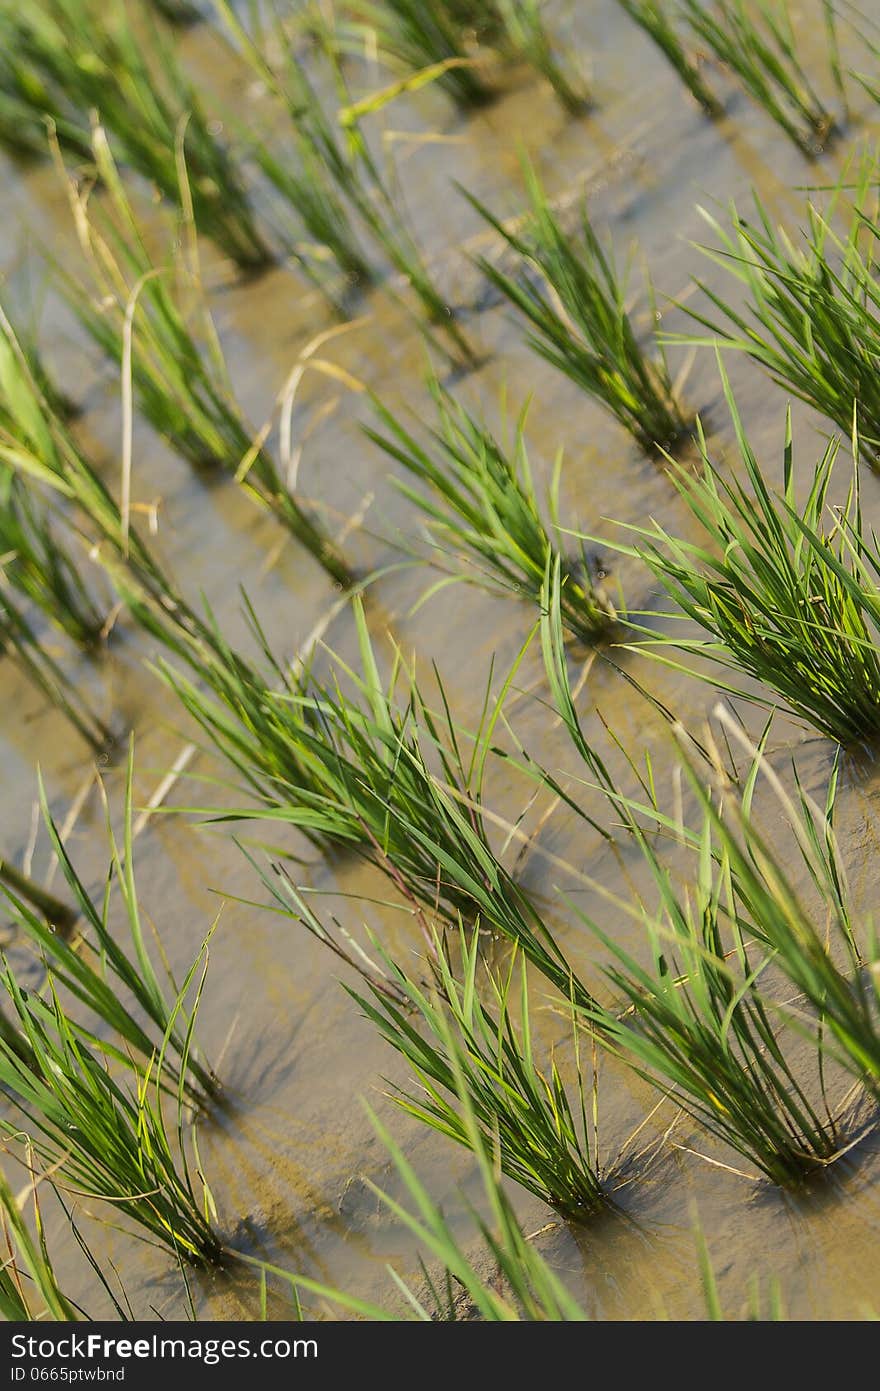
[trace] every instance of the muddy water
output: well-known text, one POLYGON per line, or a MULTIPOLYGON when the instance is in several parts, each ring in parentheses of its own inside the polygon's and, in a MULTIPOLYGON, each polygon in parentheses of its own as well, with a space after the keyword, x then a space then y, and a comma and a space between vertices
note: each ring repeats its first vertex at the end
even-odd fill
MULTIPOLYGON (((495 251, 471 210, 449 187, 454 177, 505 215, 518 211, 518 148, 532 154, 555 198, 588 190, 595 221, 609 227, 620 262, 636 241, 660 292, 664 327, 682 330, 687 321, 662 298, 685 293, 694 272, 717 284, 721 275, 688 244, 705 236, 696 206, 745 205, 753 184, 773 215, 798 221, 799 185, 830 180, 841 166, 842 149, 812 168, 743 97, 727 88, 729 117, 714 127, 701 116, 661 57, 610 0, 551 7, 568 42, 591 72, 598 106, 581 121, 564 120, 551 94, 525 74, 514 74, 500 102, 465 124, 435 92, 385 116, 412 221, 455 300, 473 306, 465 319, 487 360, 459 389, 493 419, 504 387, 514 409, 531 392, 530 442, 539 479, 565 445, 564 518, 599 538, 652 517, 685 535, 691 525, 669 482, 598 408, 530 352, 506 308, 491 303, 461 248, 495 251)), ((185 970, 218 912, 199 1038, 228 1086, 229 1107, 202 1129, 200 1149, 226 1232, 244 1250, 371 1298, 390 1291, 386 1262, 411 1275, 417 1264, 412 1243, 383 1212, 365 1179, 399 1194, 399 1184, 363 1110, 364 1098, 388 1124, 465 1241, 469 1235, 461 1194, 480 1205, 468 1159, 398 1116, 383 1096, 383 1078, 402 1074, 340 989, 338 963, 287 920, 238 901, 265 897, 253 871, 225 834, 181 816, 154 815, 137 841, 142 898, 177 972, 185 970)), ((658 1148, 675 1114, 661 1108, 629 1143, 657 1096, 614 1063, 600 1075, 601 1148, 617 1197, 616 1211, 579 1233, 553 1223, 553 1214, 521 1192, 515 1198, 527 1231, 539 1231, 547 1254, 595 1318, 694 1317, 702 1312, 691 1231, 698 1213, 728 1309, 739 1312, 751 1277, 779 1277, 790 1314, 801 1318, 851 1317, 873 1303, 880 1267, 880 1153, 870 1139, 805 1198, 789 1198, 707 1160, 738 1166, 682 1120, 658 1148), (648 1148, 636 1166, 617 1157, 648 1148)), ((325 617, 328 643, 347 659, 355 655, 351 621, 322 572, 229 484, 205 486, 142 425, 135 436, 136 501, 158 507, 158 547, 188 594, 204 591, 233 640, 247 641, 237 593, 245 586, 276 649, 292 655, 325 617)), ((630 849, 609 846, 583 822, 543 800, 504 763, 491 770, 487 800, 502 821, 521 821, 525 837, 507 851, 582 973, 598 983, 600 956, 574 907, 635 944, 633 926, 584 882, 589 876, 615 892, 650 891, 630 849)), ((35 763, 40 762, 59 820, 77 805, 70 841, 84 875, 97 882, 105 867, 100 803, 89 783, 94 762, 66 725, 5 662, 0 667, 0 846, 50 873, 45 837, 34 833, 35 763)), ((397 567, 372 587, 370 615, 380 645, 386 629, 427 675, 435 657, 457 717, 473 725, 494 656, 496 688, 534 621, 529 608, 456 585, 413 612, 428 572, 397 567)), ((363 569, 394 565, 399 535, 412 538, 413 512, 388 481, 389 465, 359 434, 362 404, 325 378, 306 376, 293 417, 303 448, 302 489, 323 501, 332 526, 360 517, 345 546, 363 569)), ((285 268, 238 286, 207 251, 216 315, 240 398, 259 425, 302 346, 330 322, 313 292, 285 268)), ((138 796, 144 802, 194 733, 142 663, 151 646, 121 623, 97 671, 64 656, 100 711, 137 732, 138 796)), ((332 356, 396 407, 421 410, 423 349, 410 319, 380 293, 362 305, 367 321, 333 343, 332 356)), ((116 382, 49 294, 41 320, 49 358, 86 411, 78 429, 111 480, 118 469, 120 427, 116 382)), ((295 874, 359 937, 368 926, 401 952, 413 944, 408 920, 373 869, 293 843, 295 874)), ((20 222, 3 230, 3 256, 16 290, 41 284, 37 237, 66 259, 74 254, 64 199, 51 171, 3 170, 20 222)), ((579 700, 587 731, 605 749, 600 714, 634 756, 650 749, 659 785, 670 789, 673 760, 663 724, 610 664, 593 662, 579 700)), ((186 1299, 166 1257, 78 1213, 98 1258, 112 1257, 137 1314, 185 1317, 186 1299)), ((844 772, 838 822, 858 906, 868 914, 876 903, 877 771, 871 763, 844 772)), ((578 766, 545 706, 538 654, 529 652, 519 673, 510 718, 526 750, 577 789, 578 766)), ((730 374, 755 447, 772 480, 779 477, 785 396, 745 360, 729 360, 730 374)), ((715 703, 708 686, 620 651, 614 658, 695 729, 715 703)), ((226 101, 259 99, 225 47, 206 25, 186 35, 186 57, 198 79, 226 101)), ((821 799, 833 763, 831 746, 778 718, 772 738, 773 763, 785 773, 794 754, 805 786, 821 799)), ((715 453, 737 467, 714 363, 705 351, 690 364, 682 393, 706 420, 715 453)), ((256 1284, 238 1271, 191 1283, 198 1311, 222 1317, 256 1310, 256 1284)), ((95 1316, 109 1307, 60 1220, 50 1233, 63 1279, 95 1316)), ((633 609, 659 600, 645 572, 615 561, 609 568, 633 609)), ((806 469, 821 446, 823 421, 795 405, 796 450, 806 469)), ((809 61, 821 66, 824 44, 813 6, 796 6, 809 61)), ((878 482, 862 477, 868 522, 880 521, 878 482)), ((179 783, 169 805, 199 803, 199 783, 179 783)), ((877 133, 867 101, 856 101, 857 135, 877 133)), ((561 1043, 558 1019, 538 1014, 545 1043, 561 1043)), ((189 763, 192 777, 219 772, 207 753, 189 763)), ((631 786, 622 755, 606 747, 613 772, 631 786)), ((109 766, 106 783, 118 812, 119 769, 109 766)), ((578 788, 586 809, 606 819, 593 793, 578 788)), ((673 374, 687 364, 687 351, 672 349, 673 374)))

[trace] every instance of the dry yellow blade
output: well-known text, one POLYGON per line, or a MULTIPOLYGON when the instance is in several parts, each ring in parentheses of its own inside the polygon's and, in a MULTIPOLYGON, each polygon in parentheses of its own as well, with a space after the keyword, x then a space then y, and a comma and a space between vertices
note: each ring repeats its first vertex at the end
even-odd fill
POLYGON ((414 72, 338 111, 337 119, 344 128, 349 128, 357 124, 362 117, 380 110, 403 94, 420 88, 438 79, 451 69, 476 66, 480 60, 457 57, 452 57, 414 72))

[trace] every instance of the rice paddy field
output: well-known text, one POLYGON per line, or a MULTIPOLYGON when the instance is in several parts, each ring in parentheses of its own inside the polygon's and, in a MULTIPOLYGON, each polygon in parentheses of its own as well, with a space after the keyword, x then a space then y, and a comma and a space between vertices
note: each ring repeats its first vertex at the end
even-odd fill
POLYGON ((880 950, 876 933, 880 700, 880 272, 880 8, 809 0, 351 0, 0 1, 0 146, 6 213, 0 225, 0 874, 4 958, 0 1042, 4 1316, 10 1319, 865 1319, 880 1308, 880 950))

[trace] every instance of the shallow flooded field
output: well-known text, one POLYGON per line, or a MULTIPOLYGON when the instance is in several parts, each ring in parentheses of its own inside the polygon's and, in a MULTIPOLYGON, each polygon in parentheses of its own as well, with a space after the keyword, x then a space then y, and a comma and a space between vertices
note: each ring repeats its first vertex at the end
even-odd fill
MULTIPOLYGON (((146 807, 171 768, 181 770, 157 809, 139 822, 135 862, 143 907, 178 975, 185 973, 217 918, 197 1034, 223 1083, 226 1103, 200 1125, 199 1152, 229 1243, 277 1266, 371 1299, 396 1299, 387 1264, 419 1283, 418 1247, 375 1197, 368 1180, 400 1197, 404 1189, 364 1110, 365 1100, 390 1130, 464 1242, 473 1241, 467 1204, 484 1202, 470 1157, 399 1112, 384 1093, 407 1072, 341 988, 355 977, 297 923, 262 907, 268 895, 233 834, 262 862, 279 846, 293 854, 289 874, 361 944, 368 928, 401 955, 420 946, 409 914, 377 869, 342 851, 323 854, 274 823, 210 824, 175 808, 242 804, 239 792, 204 781, 229 776, 175 701, 148 665, 161 655, 122 614, 97 665, 46 637, 116 731, 135 731, 137 807, 146 807)), ((520 319, 490 289, 471 258, 503 251, 458 190, 459 184, 504 219, 523 212, 521 158, 533 159, 554 205, 575 213, 582 195, 621 267, 632 249, 631 310, 641 333, 651 326, 641 267, 649 267, 664 332, 691 328, 676 300, 700 304, 695 275, 730 294, 733 280, 693 245, 713 239, 697 208, 746 211, 755 188, 772 218, 798 230, 808 186, 835 183, 853 147, 880 134, 877 106, 856 92, 849 130, 821 159, 809 162, 727 76, 708 67, 727 108, 721 121, 708 121, 658 51, 613 0, 548 4, 546 24, 589 76, 595 107, 573 119, 531 69, 510 69, 500 98, 465 121, 432 85, 384 108, 368 129, 395 156, 402 198, 417 237, 484 360, 453 389, 497 424, 505 396, 512 417, 530 396, 527 435, 536 480, 547 482, 562 447, 561 525, 594 536, 610 588, 634 611, 670 607, 644 565, 602 550, 602 540, 655 519, 675 536, 694 536, 695 524, 660 463, 644 456, 609 415, 526 345, 520 319)), ((827 1174, 794 1195, 759 1181, 618 1060, 599 1063, 598 1138, 615 1200, 609 1212, 577 1229, 510 1184, 520 1221, 592 1319, 702 1318, 694 1226, 703 1229, 726 1311, 743 1313, 751 1284, 778 1281, 791 1319, 855 1318, 876 1307, 880 1260, 880 1143, 872 1132, 827 1174)), ((497 694, 537 618, 530 603, 453 583, 418 601, 438 576, 407 553, 423 546, 415 509, 390 482, 391 461, 363 436, 369 403, 340 379, 311 370, 295 396, 292 419, 303 495, 317 499, 366 586, 366 617, 384 664, 396 643, 436 697, 435 664, 457 722, 476 728, 488 681, 497 694)), ((350 606, 313 559, 230 480, 199 477, 136 418, 132 486, 139 526, 155 519, 154 545, 194 606, 203 594, 230 641, 252 650, 240 595, 248 594, 273 649, 287 660, 311 646, 318 671, 332 668, 327 649, 356 665, 358 644, 350 606)), ((485 795, 498 851, 537 900, 564 950, 592 988, 601 989, 603 950, 577 917, 580 909, 637 951, 637 929, 602 893, 653 895, 639 852, 623 839, 612 843, 506 762, 489 760, 485 795)), ((64 390, 83 408, 74 430, 116 492, 122 434, 119 382, 45 280, 43 251, 74 267, 77 254, 68 206, 56 170, 1 159, 7 196, 0 257, 17 303, 39 305, 40 343, 64 390)), ((37 766, 84 882, 100 886, 108 859, 92 753, 7 659, 0 666, 0 848, 42 882, 51 872, 51 851, 37 811, 37 766)), ((571 650, 580 717, 622 787, 634 788, 632 768, 649 751, 661 800, 677 797, 673 736, 628 676, 696 733, 720 698, 708 685, 617 644, 596 653, 571 650)), ((291 264, 240 280, 207 242, 202 266, 234 387, 255 429, 274 415, 276 398, 306 344, 335 323, 324 301, 291 264)), ((427 421, 426 348, 415 321, 383 286, 363 296, 348 327, 320 351, 391 407, 427 421)), ((515 739, 604 825, 610 810, 585 776, 549 700, 538 641, 532 641, 506 703, 515 739)), ((169 1258, 72 1199, 93 1254, 114 1268, 138 1317, 186 1318, 188 1292, 169 1258)), ((877 760, 867 749, 843 759, 835 824, 859 918, 877 914, 877 760)), ((185 66, 213 105, 245 123, 269 120, 268 103, 211 18, 180 35, 185 66)), ((771 485, 781 486, 787 393, 740 353, 724 359, 753 446, 771 485)), ((713 351, 676 346, 667 351, 682 399, 703 418, 712 458, 740 467, 713 351)), ((770 735, 771 762, 790 786, 793 756, 804 788, 823 804, 835 745, 778 714, 770 735)), ((260 1281, 243 1267, 188 1275, 189 1294, 202 1317, 257 1317, 260 1281)), ((95 1318, 112 1313, 62 1214, 49 1204, 49 1240, 60 1281, 95 1318)), ((831 427, 821 416, 792 401, 796 488, 803 489, 831 427)), ((791 5, 805 66, 827 84, 827 47, 817 4, 791 5)), ((534 976, 532 1002, 539 1041, 571 1070, 570 1031, 534 976)), ((800 890, 813 892, 771 801, 767 826, 800 890)), ((115 817, 121 813, 125 739, 100 764, 115 817)), ((862 505, 868 529, 880 523, 880 481, 862 468, 862 505)), ((367 60, 352 62, 354 90, 373 91, 383 79, 367 60)), ((743 721, 758 738, 767 713, 739 701, 743 721)), ((843 455, 831 489, 843 503, 851 474, 843 455)), ((15 940, 8 945, 12 965, 34 971, 15 940)), ((270 1311, 284 1317, 286 1292, 276 1286, 270 1311)))

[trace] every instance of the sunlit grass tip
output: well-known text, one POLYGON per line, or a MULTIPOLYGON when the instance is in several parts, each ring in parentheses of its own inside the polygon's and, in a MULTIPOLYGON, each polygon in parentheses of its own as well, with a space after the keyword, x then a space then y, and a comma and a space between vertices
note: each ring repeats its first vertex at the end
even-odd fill
POLYGON ((594 229, 584 204, 575 231, 567 232, 550 202, 535 170, 527 161, 524 170, 529 209, 516 230, 501 221, 479 201, 465 192, 466 197, 517 259, 512 274, 485 256, 477 257, 478 265, 497 290, 519 310, 529 325, 528 342, 538 353, 606 408, 648 454, 677 445, 688 427, 688 417, 676 399, 662 350, 647 354, 639 341, 627 310, 628 289, 594 229))

